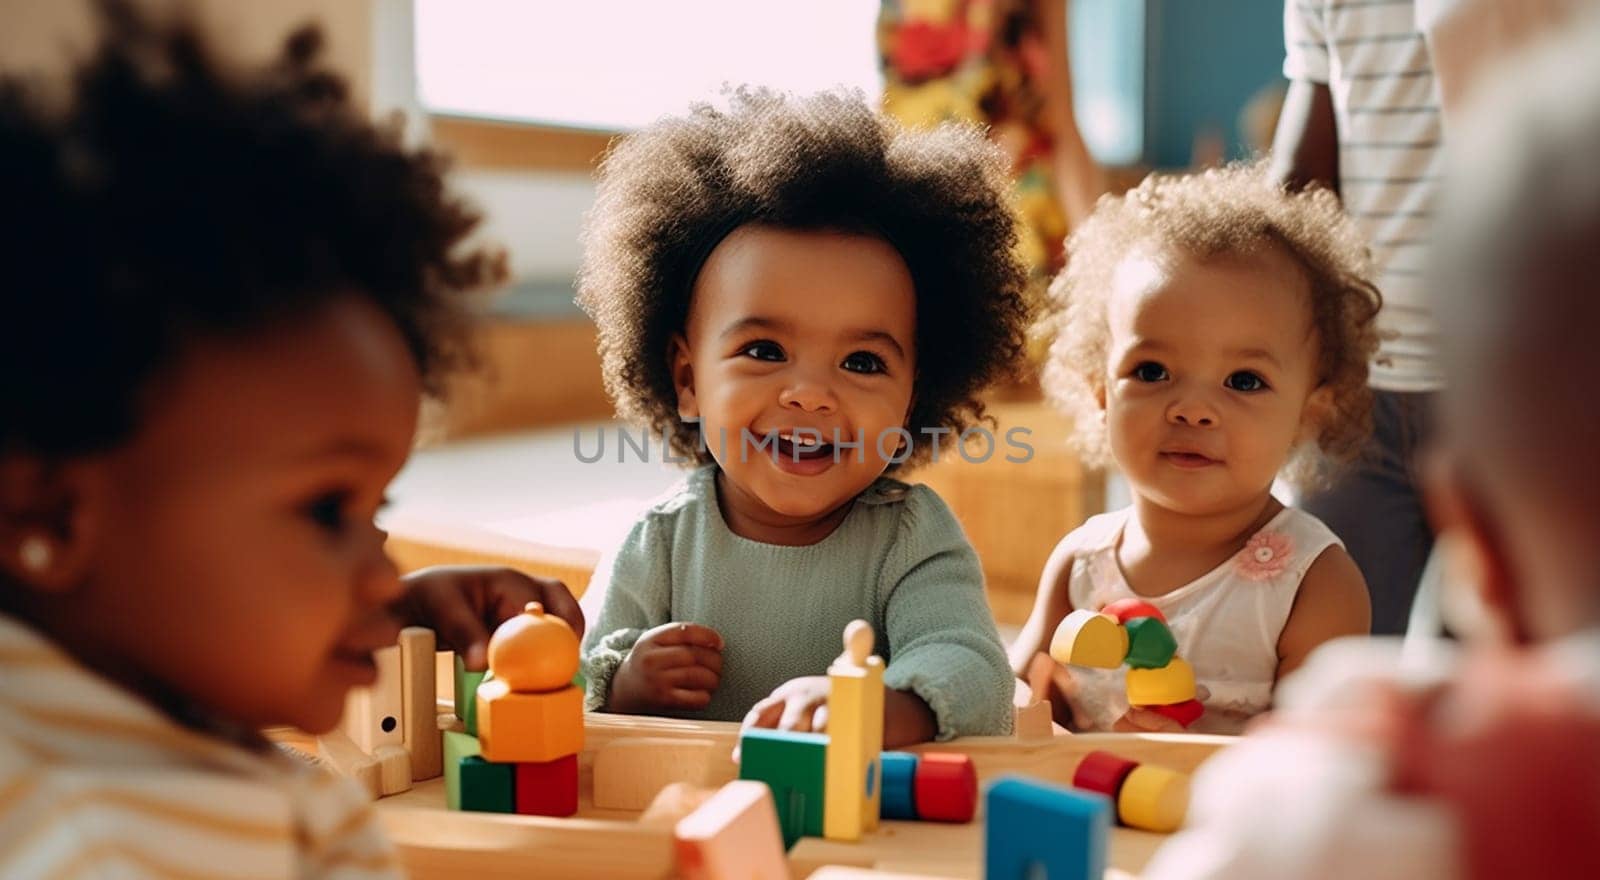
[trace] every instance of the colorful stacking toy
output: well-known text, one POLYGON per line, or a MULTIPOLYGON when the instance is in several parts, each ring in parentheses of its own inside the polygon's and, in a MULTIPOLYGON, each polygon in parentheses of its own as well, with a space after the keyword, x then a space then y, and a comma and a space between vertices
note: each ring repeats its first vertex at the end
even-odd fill
POLYGON ((493 634, 488 645, 489 674, 466 672, 458 656, 456 669, 457 711, 468 732, 446 731, 444 739, 447 802, 452 809, 567 817, 577 813, 578 755, 583 745, 583 690, 575 683, 579 662, 579 644, 576 634, 560 618, 545 613, 540 603, 529 603, 523 613, 506 621, 493 634))
POLYGON ((1127 665, 1126 690, 1129 705, 1155 711, 1189 728, 1203 713, 1203 706, 1197 699, 1194 669, 1177 654, 1177 643, 1161 612, 1152 604, 1136 599, 1123 599, 1109 604, 1099 612, 1075 609, 1060 622, 1052 638, 1050 656, 1062 664, 1112 669, 1127 665))

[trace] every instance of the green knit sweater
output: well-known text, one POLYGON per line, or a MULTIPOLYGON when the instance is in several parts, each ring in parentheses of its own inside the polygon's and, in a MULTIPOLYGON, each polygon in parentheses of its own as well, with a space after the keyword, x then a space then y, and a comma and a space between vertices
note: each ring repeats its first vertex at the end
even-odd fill
POLYGON ((735 536, 725 524, 717 502, 715 464, 696 469, 681 488, 643 514, 616 552, 602 561, 588 590, 603 597, 601 611, 588 630, 583 649, 589 709, 604 705, 613 675, 643 631, 667 622, 695 622, 716 630, 724 640, 723 675, 709 707, 682 717, 738 721, 757 702, 790 678, 822 674, 841 651, 841 635, 847 622, 860 617, 873 625, 888 688, 915 692, 936 714, 939 738, 1008 733, 1011 726, 1012 674, 985 598, 979 560, 951 512, 931 489, 882 478, 858 496, 844 521, 826 539, 809 546, 770 545, 735 536))

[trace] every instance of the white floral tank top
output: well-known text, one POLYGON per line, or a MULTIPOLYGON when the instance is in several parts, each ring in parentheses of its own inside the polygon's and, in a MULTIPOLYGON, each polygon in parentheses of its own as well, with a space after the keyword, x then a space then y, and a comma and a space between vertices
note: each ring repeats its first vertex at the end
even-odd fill
MULTIPOLYGON (((1325 549, 1343 544, 1316 516, 1286 507, 1250 538, 1243 550, 1205 575, 1163 596, 1149 597, 1132 592, 1115 555, 1131 507, 1093 517, 1063 540, 1076 546, 1068 590, 1073 607, 1097 610, 1114 601, 1132 597, 1151 603, 1163 613, 1177 641, 1179 654, 1193 666, 1198 684, 1210 692, 1205 699, 1206 712, 1191 729, 1196 732, 1240 733, 1246 720, 1270 707, 1278 662, 1277 643, 1305 573, 1325 549)), ((1096 729, 1107 730, 1126 712, 1125 669, 1107 670, 1073 667, 1072 672, 1083 684, 1080 698, 1096 729)))

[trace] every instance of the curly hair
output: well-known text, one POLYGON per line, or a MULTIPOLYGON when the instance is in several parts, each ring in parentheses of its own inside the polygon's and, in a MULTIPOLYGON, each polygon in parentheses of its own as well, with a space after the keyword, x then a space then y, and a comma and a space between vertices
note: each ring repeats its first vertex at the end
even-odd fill
MULTIPOLYGON (((1092 466, 1109 464, 1109 450, 1096 398, 1104 389, 1109 339, 1107 306, 1113 273, 1125 258, 1142 247, 1172 247, 1200 259, 1251 255, 1276 247, 1301 268, 1308 282, 1313 326, 1318 345, 1317 384, 1331 390, 1331 405, 1319 420, 1314 445, 1329 462, 1353 458, 1371 430, 1371 393, 1367 384, 1369 363, 1379 344, 1375 321, 1382 298, 1370 280, 1370 258, 1364 241, 1330 190, 1315 188, 1291 194, 1269 180, 1264 162, 1238 164, 1189 175, 1152 175, 1121 197, 1103 196, 1092 215, 1068 240, 1069 264, 1050 286, 1048 306, 1038 328, 1053 338, 1041 382, 1050 399, 1074 420, 1073 448, 1092 466)), ((1315 456, 1296 456, 1286 473, 1302 483, 1313 481, 1319 464, 1315 456)))
POLYGON ((398 127, 374 127, 347 98, 345 82, 320 62, 321 35, 313 26, 290 34, 277 58, 265 66, 237 70, 213 55, 193 24, 180 17, 158 20, 125 0, 100 0, 98 47, 77 64, 66 89, 12 77, 0 78, 0 263, 7 273, 0 326, 0 450, 65 457, 113 447, 134 433, 152 380, 198 339, 250 334, 309 313, 352 293, 368 298, 396 323, 417 361, 428 390, 437 392, 443 371, 464 361, 465 292, 501 278, 504 259, 483 250, 456 253, 480 218, 445 192, 440 156, 402 148, 398 127))
POLYGON ((1025 271, 1016 254, 1017 236, 1003 157, 976 129, 951 125, 924 131, 910 131, 871 109, 859 96, 832 92, 801 98, 760 90, 738 90, 726 111, 698 104, 685 116, 659 122, 621 141, 603 161, 597 200, 586 225, 577 300, 598 326, 604 379, 620 416, 659 431, 679 455, 702 464, 712 459, 700 442, 698 426, 679 420, 669 362, 670 341, 686 324, 695 276, 716 243, 739 225, 756 224, 795 230, 830 230, 879 236, 895 247, 910 271, 916 294, 917 367, 913 408, 906 427, 914 440, 901 466, 922 461, 929 451, 927 430, 945 426, 957 432, 985 418, 977 392, 1016 370, 1031 314, 1024 297, 1025 271))

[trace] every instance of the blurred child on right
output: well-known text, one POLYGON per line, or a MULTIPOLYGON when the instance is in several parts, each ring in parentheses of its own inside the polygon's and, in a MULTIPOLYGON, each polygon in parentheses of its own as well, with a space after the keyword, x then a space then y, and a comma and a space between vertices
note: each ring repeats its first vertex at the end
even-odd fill
MULTIPOLYGON (((1336 636, 1368 632, 1369 606, 1363 579, 1338 539, 1317 518, 1279 503, 1269 491, 1280 471, 1309 472, 1318 452, 1337 457, 1358 447, 1370 424, 1367 364, 1376 344, 1374 321, 1380 298, 1367 279, 1366 249, 1330 191, 1285 195, 1255 164, 1177 177, 1152 176, 1120 199, 1106 199, 1071 239, 1069 266, 1052 286, 1052 347, 1044 378, 1045 389, 1076 421, 1078 451, 1090 464, 1114 460, 1132 488, 1133 506, 1092 518, 1061 541, 1046 564, 1033 612, 1010 653, 1014 671, 1023 676, 1068 612, 1137 597, 1162 612, 1194 674, 1205 712, 1194 729, 1232 733, 1270 705, 1275 683, 1320 644, 1336 636)), ((1122 670, 1054 669, 1055 720, 1078 729, 1178 729, 1178 722, 1147 709, 1128 708, 1122 670)))
POLYGON ((1599 369, 1600 282, 1600 66, 1593 53, 1600 17, 1555 42, 1502 66, 1456 138, 1432 289, 1452 306, 1439 312, 1447 383, 1428 495, 1436 526, 1452 534, 1458 572, 1477 584, 1491 626, 1467 631, 1467 657, 1399 674, 1393 653, 1371 643, 1343 643, 1321 652, 1286 686, 1279 720, 1208 762, 1196 777, 1190 829, 1165 847, 1143 875, 1148 878, 1291 878, 1600 877, 1600 749, 1600 473, 1593 465, 1600 438, 1593 377, 1599 369))

